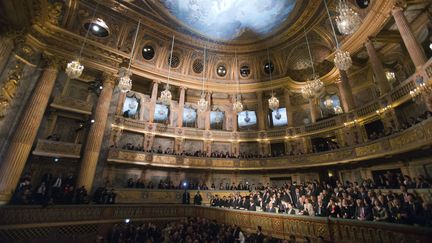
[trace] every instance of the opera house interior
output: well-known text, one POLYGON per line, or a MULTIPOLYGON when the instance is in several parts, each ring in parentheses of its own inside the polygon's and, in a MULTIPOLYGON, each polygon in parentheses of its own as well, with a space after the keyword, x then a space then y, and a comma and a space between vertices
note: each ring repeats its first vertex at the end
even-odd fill
POLYGON ((305 242, 352 243, 431 242, 432 232, 432 0, 0 0, 0 242, 152 243, 157 242, 218 243, 305 242))

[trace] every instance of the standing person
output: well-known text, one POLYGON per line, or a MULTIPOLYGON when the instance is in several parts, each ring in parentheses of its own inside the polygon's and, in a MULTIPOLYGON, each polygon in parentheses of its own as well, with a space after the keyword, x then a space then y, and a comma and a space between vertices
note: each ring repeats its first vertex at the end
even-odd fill
POLYGON ((202 201, 202 196, 200 195, 200 191, 197 191, 196 195, 194 197, 194 204, 197 205, 201 205, 202 201))

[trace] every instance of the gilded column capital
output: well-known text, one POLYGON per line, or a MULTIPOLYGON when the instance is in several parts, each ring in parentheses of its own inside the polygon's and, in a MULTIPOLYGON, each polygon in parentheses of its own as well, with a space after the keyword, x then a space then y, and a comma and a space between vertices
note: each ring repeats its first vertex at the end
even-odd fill
POLYGON ((403 11, 404 7, 405 9, 407 5, 406 0, 394 0, 393 3, 394 1, 394 5, 392 11, 392 12, 395 11, 403 11))
POLYGON ((103 72, 102 75, 103 82, 104 86, 109 85, 113 87, 115 86, 118 80, 118 77, 113 73, 107 72, 103 72))
POLYGON ((65 66, 65 60, 62 58, 56 55, 45 52, 42 54, 42 58, 43 66, 48 69, 53 69, 58 71, 58 70, 64 66, 65 66))

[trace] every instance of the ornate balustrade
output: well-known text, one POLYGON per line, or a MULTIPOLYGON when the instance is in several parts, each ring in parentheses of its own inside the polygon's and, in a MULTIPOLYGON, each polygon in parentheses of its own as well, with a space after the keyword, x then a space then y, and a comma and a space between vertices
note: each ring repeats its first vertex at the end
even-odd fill
POLYGON ((80 154, 82 145, 80 144, 71 143, 58 141, 55 141, 39 139, 37 143, 36 147, 33 152, 34 155, 54 157, 80 158, 80 154))
POLYGON ((79 113, 84 114, 91 115, 93 105, 89 102, 65 96, 56 96, 50 106, 54 108, 70 111, 79 113))
POLYGON ((370 142, 350 147, 324 152, 273 158, 245 159, 194 157, 147 153, 139 151, 135 151, 114 149, 110 149, 108 161, 118 163, 150 165, 162 167, 201 168, 211 168, 219 170, 230 170, 234 169, 241 170, 252 170, 273 169, 294 168, 320 166, 356 161, 374 158, 401 153, 417 149, 432 144, 432 119, 428 119, 414 126, 399 133, 370 142))
POLYGON ((36 207, 32 206, 24 207, 9 206, 0 208, 0 240, 21 239, 31 238, 35 236, 42 237, 50 233, 50 228, 55 228, 61 231, 63 237, 74 234, 79 234, 83 227, 90 225, 96 235, 97 225, 121 222, 128 217, 133 221, 155 221, 172 220, 196 216, 215 220, 220 223, 239 225, 244 230, 252 232, 256 230, 257 225, 261 226, 265 234, 270 234, 275 237, 288 239, 291 234, 300 237, 308 236, 313 242, 322 237, 326 240, 337 243, 341 242, 365 242, 369 243, 376 242, 429 242, 432 235, 432 230, 428 228, 383 223, 303 216, 296 216, 215 208, 187 205, 169 205, 159 204, 157 205, 93 205, 36 207), (68 230, 62 230, 62 227, 68 227, 68 230))

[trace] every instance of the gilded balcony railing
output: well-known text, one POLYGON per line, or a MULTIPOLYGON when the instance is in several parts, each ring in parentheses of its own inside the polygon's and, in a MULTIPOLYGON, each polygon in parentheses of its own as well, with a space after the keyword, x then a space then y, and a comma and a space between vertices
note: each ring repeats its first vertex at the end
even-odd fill
POLYGON ((64 142, 39 139, 33 152, 34 155, 54 157, 78 158, 80 158, 80 154, 82 145, 80 144, 64 142))

